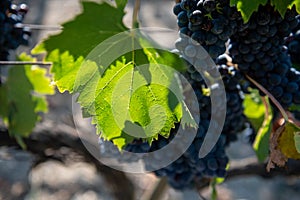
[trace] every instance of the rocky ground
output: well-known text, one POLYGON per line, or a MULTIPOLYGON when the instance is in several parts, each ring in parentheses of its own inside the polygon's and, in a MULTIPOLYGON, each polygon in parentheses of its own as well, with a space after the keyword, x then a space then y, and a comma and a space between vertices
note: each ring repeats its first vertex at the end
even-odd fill
MULTIPOLYGON (((77 161, 64 164, 54 161, 49 161, 41 164, 35 167, 31 170, 35 157, 29 153, 11 148, 0 147, 0 199, 7 200, 21 199, 32 200, 50 200, 54 199, 67 200, 108 200, 113 199, 112 195, 105 185, 106 183, 93 166, 84 162, 77 161)), ((226 200, 236 199, 243 200, 272 200, 299 199, 300 180, 296 178, 287 179, 280 177, 270 180, 263 179, 255 176, 232 179, 224 183, 219 186, 219 200, 226 200)), ((65 21, 70 19, 81 11, 80 5, 78 0, 25 0, 19 2, 27 2, 31 9, 26 19, 26 23, 56 26, 65 21)), ((172 29, 176 32, 176 20, 172 13, 173 0, 143 0, 142 3, 140 19, 143 27, 159 27, 172 29)), ((72 108, 72 97, 67 94, 57 94, 49 98, 50 112, 44 116, 44 120, 49 120, 54 123, 64 123, 73 127, 74 123, 73 118, 78 116, 78 110, 75 112, 72 108)), ((135 186, 136 199, 143 199, 152 189, 158 180, 152 174, 128 174, 135 186)), ((248 157, 254 157, 254 152, 246 142, 241 141, 232 145, 228 151, 229 155, 236 160, 248 157)), ((162 199, 168 199, 172 200, 177 199, 199 199, 198 194, 190 191, 184 193, 179 193, 169 188, 168 191, 162 199)), ((34 31, 32 45, 31 47, 47 35, 56 33, 58 30, 34 31)), ((125 24, 130 24, 132 8, 132 2, 132 0, 127 8, 128 13, 125 19, 125 24)), ((176 38, 169 38, 166 36, 163 40, 166 46, 171 46, 176 38)), ((209 199, 210 189, 202 191, 203 196, 209 199)), ((29 52, 30 48, 20 48, 17 52, 25 50, 29 52)))

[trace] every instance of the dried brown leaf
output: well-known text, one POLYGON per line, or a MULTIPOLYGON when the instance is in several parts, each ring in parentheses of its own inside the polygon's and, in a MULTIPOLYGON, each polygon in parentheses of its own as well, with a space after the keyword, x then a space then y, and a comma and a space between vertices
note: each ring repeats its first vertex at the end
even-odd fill
POLYGON ((277 129, 272 131, 270 141, 270 157, 267 165, 267 169, 268 173, 272 168, 275 168, 275 165, 282 167, 284 166, 288 159, 280 150, 278 142, 281 135, 284 131, 285 130, 285 126, 283 125, 284 126, 279 126, 277 129))

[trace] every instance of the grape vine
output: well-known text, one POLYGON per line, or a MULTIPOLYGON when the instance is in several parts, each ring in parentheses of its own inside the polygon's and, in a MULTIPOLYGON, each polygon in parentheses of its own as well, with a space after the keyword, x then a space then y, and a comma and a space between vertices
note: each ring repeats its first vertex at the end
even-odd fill
MULTIPOLYGON (((141 1, 136 1, 131 29, 123 23, 127 1, 116 0, 115 5, 110 2, 82 2, 83 12, 71 21, 63 24, 62 32, 45 39, 32 50, 33 54, 46 53, 43 63, 52 63, 50 75, 59 91, 78 95, 77 101, 81 106, 84 117, 91 117, 99 135, 100 156, 117 158, 121 163, 132 163, 144 160, 144 168, 160 177, 166 177, 169 185, 178 190, 195 187, 205 179, 212 180, 217 177, 225 178, 230 162, 225 149, 239 138, 239 134, 247 128, 252 131, 251 139, 260 161, 269 160, 268 169, 278 166, 283 166, 288 159, 299 159, 300 152, 299 139, 300 87, 300 15, 298 1, 290 1, 282 3, 278 0, 260 0, 253 2, 246 0, 186 0, 176 1, 172 9, 178 28, 178 38, 174 43, 175 49, 166 51, 154 43, 139 27, 138 13, 141 1), (203 157, 198 157, 206 138, 215 134, 208 131, 210 126, 219 126, 218 121, 213 119, 212 106, 227 105, 225 110, 219 109, 226 114, 221 134, 210 152, 203 157), (178 136, 183 142, 189 135, 189 128, 197 129, 196 136, 177 159, 158 169, 162 160, 170 160, 181 144, 169 150, 168 154, 149 154, 166 147, 178 136), (173 71, 180 71, 190 85, 196 97, 196 103, 200 110, 198 122, 185 103, 183 84, 173 71), (226 101, 219 101, 219 105, 212 105, 212 87, 225 89, 226 101), (259 116, 251 115, 246 107, 260 107, 259 116), (221 80, 224 85, 209 85, 208 80, 221 80), (177 135, 180 124, 187 129, 185 135, 177 135), (207 57, 212 58, 216 68, 206 63, 207 57), (142 153, 134 158, 123 152, 142 153), (81 34, 79 41, 76 30, 81 34), (171 66, 166 68, 160 65, 171 66)), ((20 137, 29 135, 38 117, 37 112, 46 110, 38 107, 46 101, 43 95, 55 93, 44 70, 27 65, 25 67, 13 68, 3 82, 0 78, 0 104, 5 106, 0 108, 0 115, 10 127, 12 135, 20 137), (21 79, 27 87, 17 95, 8 88, 17 88, 21 79), (29 114, 31 119, 30 123, 21 123, 25 113, 29 114), (27 109, 19 105, 22 98, 26 99, 27 109), (16 104, 21 113, 11 108, 11 104, 16 104)), ((28 44, 31 33, 30 28, 21 24, 29 8, 25 4, 15 5, 8 0, 0 1, 0 61, 9 60, 9 51, 28 44)), ((35 58, 22 54, 20 60, 34 62, 35 58)))

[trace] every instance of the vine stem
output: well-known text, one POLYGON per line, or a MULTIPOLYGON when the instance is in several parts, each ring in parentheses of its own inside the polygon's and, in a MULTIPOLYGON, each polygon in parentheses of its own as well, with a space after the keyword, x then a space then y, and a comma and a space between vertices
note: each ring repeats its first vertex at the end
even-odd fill
POLYGON ((16 23, 15 28, 23 28, 27 27, 31 29, 38 30, 50 30, 54 31, 58 30, 62 30, 63 28, 62 26, 50 25, 45 25, 29 24, 17 24, 16 23))
POLYGON ((279 110, 285 120, 285 121, 289 121, 288 115, 287 114, 283 107, 281 105, 273 95, 269 92, 261 85, 253 79, 247 75, 245 75, 247 79, 251 82, 265 94, 268 95, 268 96, 275 105, 279 110))
POLYGON ((134 8, 133 12, 132 21, 132 29, 137 28, 138 28, 138 23, 139 25, 138 19, 138 15, 140 8, 140 4, 141 4, 140 0, 135 0, 134 8))
POLYGON ((20 66, 25 65, 42 65, 47 66, 52 65, 52 62, 48 62, 38 61, 34 62, 28 61, 0 61, 0 68, 2 64, 3 65, 16 65, 20 66))

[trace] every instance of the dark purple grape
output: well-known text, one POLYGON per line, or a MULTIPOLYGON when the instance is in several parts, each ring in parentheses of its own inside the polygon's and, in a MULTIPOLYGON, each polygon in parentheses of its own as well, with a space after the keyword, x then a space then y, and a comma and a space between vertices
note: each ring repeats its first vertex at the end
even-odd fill
POLYGON ((188 23, 188 21, 187 12, 185 11, 181 11, 178 15, 178 23, 184 24, 188 23))
POLYGON ((15 5, 17 4, 12 4, 10 0, 4 0, 0 2, 0 34, 0 60, 8 60, 9 52, 10 50, 14 50, 15 49, 21 45, 28 45, 29 43, 29 39, 31 35, 31 31, 27 29, 21 30, 23 29, 17 26, 17 25, 21 24, 24 18, 24 17, 28 10, 28 6, 26 4, 22 4, 19 6, 15 5))
POLYGON ((204 17, 201 11, 199 10, 195 10, 191 15, 190 13, 189 20, 190 21, 192 25, 200 25, 203 21, 204 17))
POLYGON ((19 10, 18 10, 20 13, 27 14, 28 10, 29 12, 29 6, 28 8, 27 4, 23 4, 25 3, 19 5, 19 10))
POLYGON ((204 0, 203 4, 203 8, 208 12, 211 12, 215 10, 216 8, 217 3, 216 2, 215 0, 204 0))
POLYGON ((176 4, 173 8, 173 12, 176 16, 177 15, 182 11, 183 11, 180 5, 180 3, 176 4))

